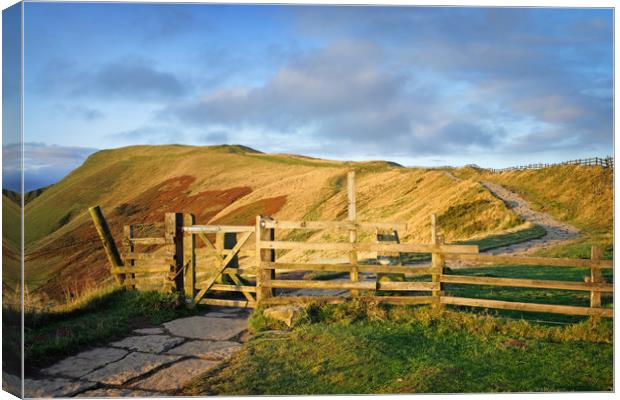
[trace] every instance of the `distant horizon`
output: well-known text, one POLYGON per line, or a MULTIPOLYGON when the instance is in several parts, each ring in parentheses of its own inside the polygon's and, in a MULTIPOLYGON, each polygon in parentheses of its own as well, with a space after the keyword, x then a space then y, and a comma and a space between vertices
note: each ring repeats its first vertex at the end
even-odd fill
MULTIPOLYGON (((58 175, 47 175, 44 169, 42 173, 36 169, 29 171, 25 171, 24 191, 26 193, 45 188, 57 183, 83 164, 89 156, 98 152, 108 150, 116 150, 134 147, 155 147, 174 146, 197 147, 207 147, 234 146, 244 147, 262 154, 269 155, 287 155, 313 158, 327 161, 350 162, 383 162, 392 163, 404 168, 425 168, 429 169, 438 168, 460 168, 470 166, 475 166, 484 169, 499 169, 515 167, 531 164, 543 163, 554 164, 581 159, 615 157, 612 150, 612 154, 600 155, 593 155, 572 159, 568 159, 555 162, 550 162, 542 160, 499 167, 492 167, 478 164, 474 162, 457 165, 446 164, 442 165, 412 165, 402 164, 389 159, 340 159, 327 157, 311 156, 305 154, 286 152, 268 152, 239 143, 231 144, 227 143, 204 145, 197 145, 178 143, 171 143, 167 144, 135 144, 113 148, 99 149, 83 149, 90 152, 85 152, 83 159, 72 168, 63 173, 57 170, 58 175)), ((17 182, 11 175, 7 181, 6 176, 3 179, 2 188, 15 192, 19 192, 21 188, 15 183, 17 182)), ((26 148, 33 143, 25 143, 26 148)))

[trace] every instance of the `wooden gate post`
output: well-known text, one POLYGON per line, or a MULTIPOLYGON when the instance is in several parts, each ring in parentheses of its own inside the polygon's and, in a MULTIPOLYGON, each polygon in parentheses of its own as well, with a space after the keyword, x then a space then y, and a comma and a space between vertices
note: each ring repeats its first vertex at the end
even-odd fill
MULTIPOLYGON (((439 252, 436 251, 432 253, 432 267, 434 271, 431 276, 434 283, 438 283, 439 287, 438 289, 432 291, 433 303, 433 307, 441 307, 440 299, 443 294, 443 286, 441 282, 441 276, 444 272, 445 266, 445 257, 439 252)), ((431 219, 431 236, 432 244, 437 246, 443 244, 443 239, 438 236, 437 231, 437 227, 436 214, 432 214, 431 219)))
MULTIPOLYGON (((590 291, 590 308, 601 308, 601 291, 590 291)), ((591 282, 594 284, 603 282, 602 276, 602 272, 600 268, 596 268, 592 266, 591 269, 591 282)), ((601 258, 602 252, 600 247, 596 246, 591 246, 591 261, 599 261, 601 258)))
MULTIPOLYGON (((348 220, 355 224, 357 219, 356 213, 355 178, 355 171, 350 171, 347 175, 348 191, 347 189, 348 207, 348 220)), ((350 280, 353 282, 359 282, 359 272, 355 266, 358 264, 358 255, 357 251, 353 250, 349 252, 349 263, 354 266, 350 273, 350 280)), ((349 243, 357 243, 357 228, 355 227, 349 230, 349 243)), ((354 289, 350 291, 351 297, 359 296, 359 290, 354 289)))
POLYGON ((275 241, 275 229, 265 228, 262 223, 263 217, 257 215, 255 232, 256 240, 256 257, 257 265, 256 288, 256 298, 258 305, 263 300, 273 296, 273 291, 271 287, 266 287, 265 284, 269 285, 270 281, 275 278, 275 270, 271 268, 266 268, 263 266, 263 262, 275 262, 275 250, 271 249, 265 249, 261 248, 261 241, 275 241))
MULTIPOLYGON (((96 206, 88 209, 100 239, 102 243, 107 257, 112 269, 117 268, 122 268, 124 265, 106 220, 100 207, 96 206)), ((118 284, 124 284, 125 276, 124 274, 113 274, 118 284)))
MULTIPOLYGON (((184 293, 186 304, 192 304, 194 299, 196 274, 195 269, 195 235, 190 232, 183 232, 183 259, 184 263, 183 282, 184 293)), ((188 227, 195 224, 195 218, 193 214, 185 213, 183 216, 183 227, 188 227)))
MULTIPOLYGON (((125 254, 130 254, 134 252, 135 248, 134 244, 132 240, 134 237, 134 225, 125 225, 123 229, 124 235, 123 243, 125 250, 125 254)), ((136 289, 136 280, 135 273, 130 273, 130 283, 125 282, 127 287, 131 287, 132 289, 136 289)), ((135 260, 131 259, 126 259, 125 262, 126 263, 125 267, 128 273, 135 265, 135 260)))
POLYGON ((183 259, 183 232, 182 228, 183 224, 183 213, 166 213, 164 227, 167 252, 169 256, 173 258, 173 262, 171 263, 170 276, 173 280, 170 287, 178 292, 184 293, 183 282, 183 275, 182 271, 184 266, 183 259))

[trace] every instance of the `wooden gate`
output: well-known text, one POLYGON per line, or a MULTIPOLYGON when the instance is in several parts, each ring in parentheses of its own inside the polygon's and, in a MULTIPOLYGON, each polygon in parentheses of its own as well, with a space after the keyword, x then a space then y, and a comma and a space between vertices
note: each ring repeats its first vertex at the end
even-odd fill
POLYGON ((254 248, 251 248, 251 257, 243 257, 243 262, 240 262, 240 253, 255 231, 255 226, 203 225, 193 225, 193 216, 186 214, 183 229, 183 249, 185 264, 185 280, 184 285, 186 298, 191 305, 199 304, 217 305, 243 307, 256 307, 256 279, 255 281, 256 268, 254 248))

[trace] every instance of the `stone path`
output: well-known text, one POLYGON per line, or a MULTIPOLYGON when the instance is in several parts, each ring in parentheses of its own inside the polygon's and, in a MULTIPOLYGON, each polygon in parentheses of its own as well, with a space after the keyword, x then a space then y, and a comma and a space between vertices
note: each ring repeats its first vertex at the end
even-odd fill
POLYGON ((547 213, 535 211, 530 208, 527 201, 517 194, 507 189, 501 185, 486 181, 481 181, 480 183, 502 200, 516 213, 528 222, 539 225, 545 229, 547 234, 541 238, 499 248, 488 251, 489 254, 528 254, 541 249, 567 242, 576 238, 580 235, 580 231, 575 227, 566 223, 557 220, 547 213))
POLYGON ((247 325, 249 310, 233 308, 212 308, 216 310, 201 315, 178 319, 165 323, 161 326, 135 330, 132 335, 118 341, 74 355, 40 371, 37 376, 25 379, 25 397, 158 397, 173 395, 193 378, 214 368, 241 348, 242 344, 248 340, 247 325))

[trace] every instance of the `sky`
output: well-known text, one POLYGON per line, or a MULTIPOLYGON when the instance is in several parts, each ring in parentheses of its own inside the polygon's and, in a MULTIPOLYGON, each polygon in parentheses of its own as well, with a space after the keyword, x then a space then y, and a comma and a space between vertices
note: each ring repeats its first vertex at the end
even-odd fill
POLYGON ((409 166, 473 165, 502 167, 533 162, 552 162, 613 153, 612 9, 307 6, 68 3, 26 3, 24 11, 24 135, 27 190, 55 182, 97 150, 139 144, 242 144, 264 152, 293 153, 325 158, 355 160, 385 159, 409 166))

